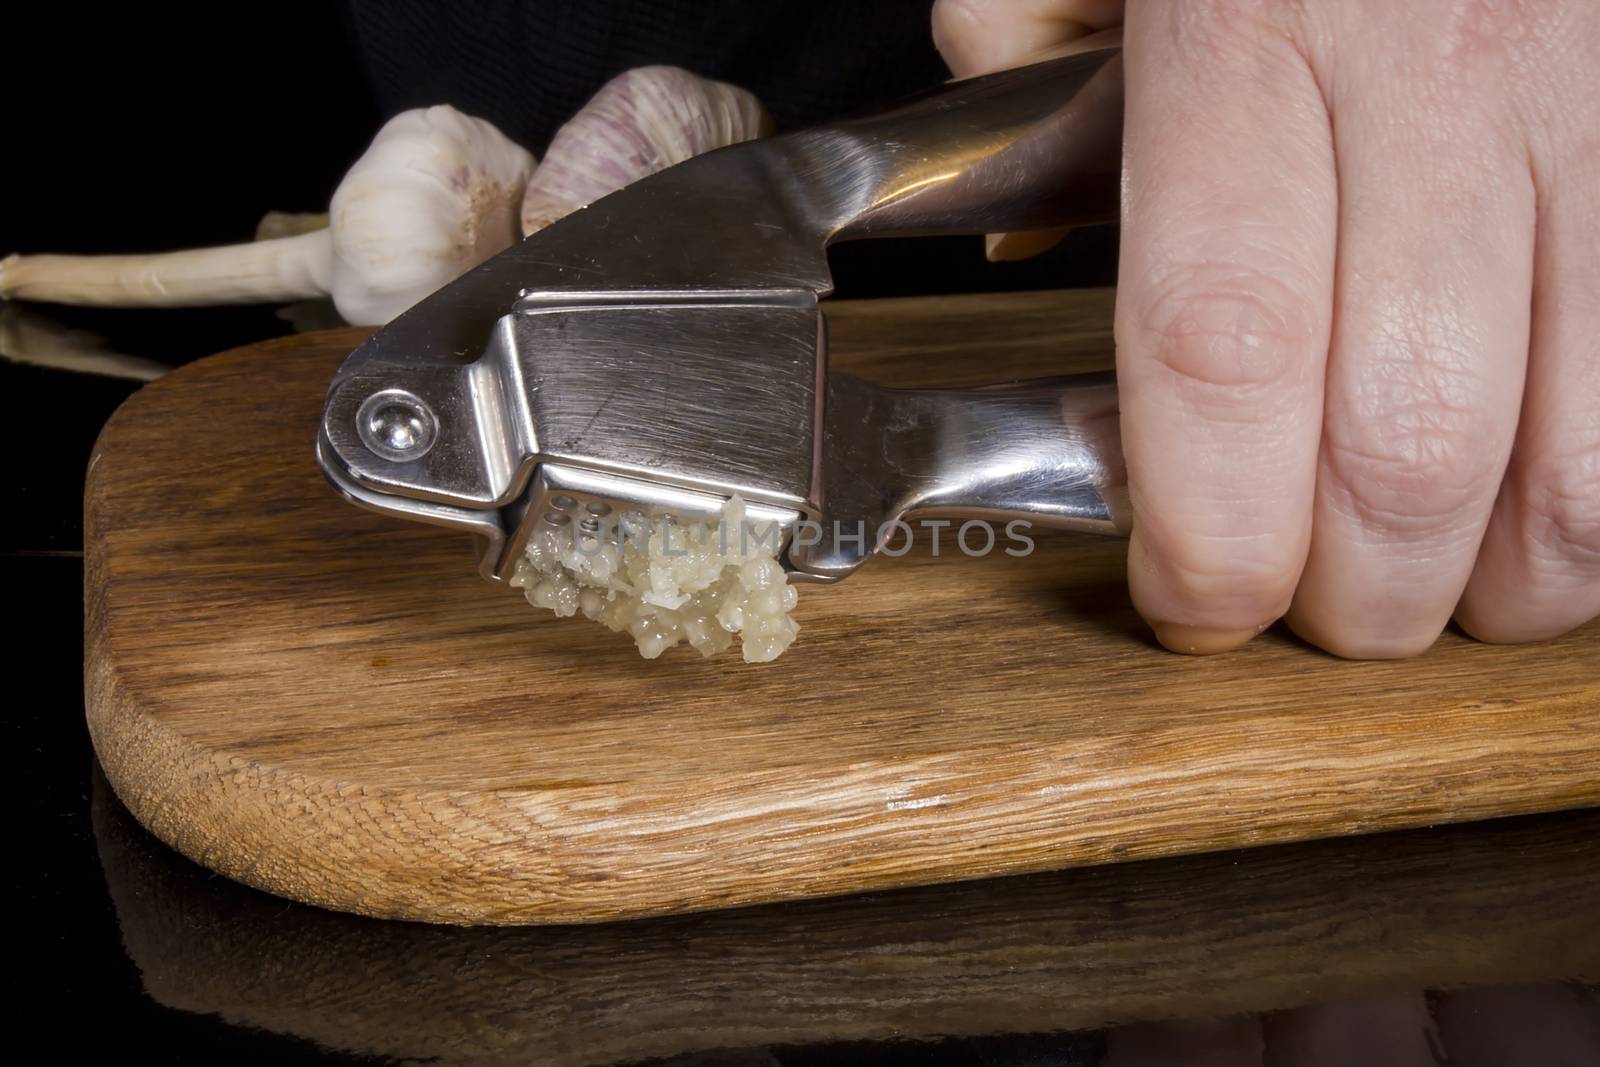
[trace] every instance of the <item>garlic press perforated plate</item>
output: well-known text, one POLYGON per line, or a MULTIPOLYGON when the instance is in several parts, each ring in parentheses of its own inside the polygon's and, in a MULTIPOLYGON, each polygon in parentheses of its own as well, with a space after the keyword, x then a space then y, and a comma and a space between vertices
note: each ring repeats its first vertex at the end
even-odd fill
POLYGON ((888 113, 724 148, 655 174, 538 232, 429 297, 358 347, 330 385, 317 446, 318 461, 336 488, 362 507, 478 534, 484 577, 508 580, 535 523, 633 512, 709 520, 737 493, 754 521, 778 523, 790 579, 828 581, 846 576, 884 547, 897 521, 924 511, 1112 533, 1127 528, 1114 383, 1104 374, 953 390, 892 390, 828 371, 826 319, 817 302, 832 289, 825 246, 854 238, 1010 231, 1099 222, 1114 217, 1119 179, 1122 87, 1120 51, 1102 48, 956 84, 888 113))

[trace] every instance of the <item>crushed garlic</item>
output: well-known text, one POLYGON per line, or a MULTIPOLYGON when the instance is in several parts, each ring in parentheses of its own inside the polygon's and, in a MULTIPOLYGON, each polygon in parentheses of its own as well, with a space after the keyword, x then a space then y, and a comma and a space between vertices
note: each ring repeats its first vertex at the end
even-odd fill
POLYGON ((595 534, 569 518, 559 524, 541 523, 515 569, 510 584, 523 589, 529 602, 566 618, 578 613, 632 636, 642 656, 652 659, 684 640, 707 657, 728 649, 738 633, 745 662, 773 661, 792 643, 800 626, 789 616, 799 597, 777 557, 781 541, 774 530, 757 527, 746 518, 744 501, 736 495, 724 505, 718 524, 681 525, 667 518, 615 523, 595 534))

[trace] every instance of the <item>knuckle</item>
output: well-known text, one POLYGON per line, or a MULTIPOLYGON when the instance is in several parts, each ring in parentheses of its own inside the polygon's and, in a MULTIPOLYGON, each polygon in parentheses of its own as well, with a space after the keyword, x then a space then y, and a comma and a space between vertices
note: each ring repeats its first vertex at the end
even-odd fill
POLYGON ((1478 402, 1482 389, 1459 354, 1417 344, 1401 344, 1399 360, 1380 360, 1328 418, 1324 433, 1324 466, 1330 490, 1361 525, 1399 535, 1429 535, 1482 518, 1478 514, 1498 490, 1511 431, 1494 426, 1491 406, 1478 402))
POLYGON ((1334 488, 1363 526, 1403 534, 1427 535, 1462 520, 1497 485, 1498 463, 1483 446, 1481 439, 1458 415, 1422 406, 1398 412, 1392 424, 1369 420, 1328 433, 1325 463, 1334 488))
POLYGON ((1287 38, 1298 23, 1303 0, 1184 0, 1173 5, 1175 16, 1174 28, 1179 46, 1196 59, 1203 58, 1212 62, 1237 50, 1241 43, 1287 38))
POLYGON ((1272 0, 1186 0, 1177 6, 1182 28, 1192 36, 1231 33, 1264 20, 1270 15, 1275 5, 1272 0))
POLYGON ((1137 325, 1153 363, 1190 387, 1236 393, 1276 387, 1304 367, 1306 351, 1319 342, 1323 312, 1295 287, 1266 272, 1235 266, 1172 270, 1170 283, 1155 288, 1137 314, 1137 325))
POLYGON ((1524 476, 1525 499, 1529 512, 1528 534, 1540 555, 1589 567, 1600 567, 1600 447, 1578 456, 1544 463, 1524 476))
POLYGON ((1241 620, 1241 625, 1251 625, 1282 614, 1291 599, 1304 559, 1304 544, 1293 538, 1261 533, 1247 540, 1210 538, 1185 535, 1163 537, 1154 550, 1167 594, 1186 608, 1186 613, 1241 620))
POLYGON ((1549 17, 1549 4, 1543 0, 1448 0, 1435 9, 1438 42, 1434 52, 1441 70, 1449 79, 1479 79, 1487 66, 1503 69, 1514 49, 1533 35, 1540 21, 1549 17))

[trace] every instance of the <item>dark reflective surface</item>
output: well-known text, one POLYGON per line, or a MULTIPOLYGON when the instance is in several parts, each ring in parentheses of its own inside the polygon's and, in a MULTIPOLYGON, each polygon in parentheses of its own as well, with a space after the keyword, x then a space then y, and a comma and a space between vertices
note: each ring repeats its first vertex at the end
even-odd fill
POLYGON ((952 1062, 1125 1064, 1600 1063, 1600 999, 1574 978, 1600 975, 1600 811, 1478 825, 624 924, 546 929, 452 928, 376 921, 290 904, 214 877, 154 841, 138 827, 97 777, 91 803, 94 838, 126 951, 156 1003, 362 1055, 485 1064, 952 1062))

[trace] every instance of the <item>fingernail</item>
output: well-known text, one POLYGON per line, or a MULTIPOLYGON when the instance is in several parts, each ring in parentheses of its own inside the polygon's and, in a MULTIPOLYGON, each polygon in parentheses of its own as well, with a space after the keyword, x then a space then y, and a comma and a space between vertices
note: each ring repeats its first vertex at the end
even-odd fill
POLYGON ((991 234, 986 237, 986 257, 991 262, 1013 261, 1029 258, 1049 250, 1065 237, 1070 228, 1062 227, 1048 229, 991 234))
POLYGON ((1166 648, 1177 653, 1200 656, 1217 654, 1237 648, 1247 643, 1266 629, 1266 625, 1250 629, 1226 630, 1172 623, 1158 622, 1152 624, 1157 640, 1166 648))

